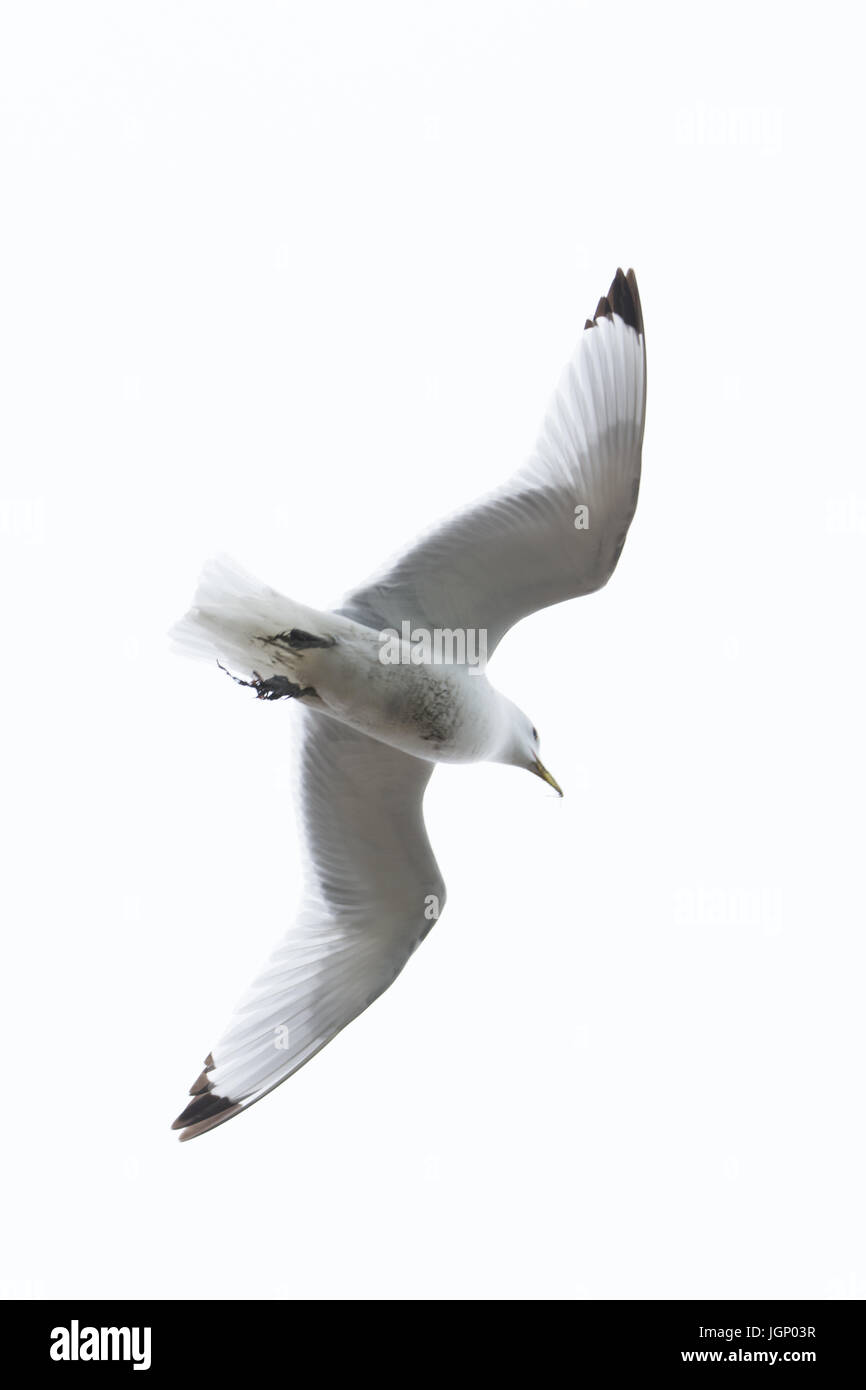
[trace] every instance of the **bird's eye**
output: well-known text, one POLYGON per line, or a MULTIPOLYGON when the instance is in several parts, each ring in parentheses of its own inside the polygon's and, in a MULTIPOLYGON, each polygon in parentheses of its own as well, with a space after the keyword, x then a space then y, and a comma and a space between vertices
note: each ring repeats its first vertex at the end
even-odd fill
POLYGON ((533 725, 532 730, 532 735, 534 740, 538 742, 538 734, 537 730, 533 725))

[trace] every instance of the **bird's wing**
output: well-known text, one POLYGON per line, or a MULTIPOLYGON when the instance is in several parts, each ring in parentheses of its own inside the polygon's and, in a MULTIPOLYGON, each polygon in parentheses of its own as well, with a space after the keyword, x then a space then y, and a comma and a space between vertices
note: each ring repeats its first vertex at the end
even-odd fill
POLYGON ((390 985, 440 914, 445 892, 423 823, 422 798, 434 766, 365 736, 323 714, 303 710, 299 752, 298 804, 306 852, 306 884, 298 917, 240 1004, 189 1093, 194 1097, 173 1125, 188 1140, 234 1116, 293 1074, 390 985))
POLYGON ((642 316, 635 274, 618 270, 607 296, 602 298, 559 382, 533 456, 508 482, 428 532, 390 565, 345 597, 339 611, 378 630, 400 629, 404 620, 425 628, 486 629, 489 653, 512 625, 531 612, 602 587, 615 568, 637 503, 645 409, 645 348, 642 316))

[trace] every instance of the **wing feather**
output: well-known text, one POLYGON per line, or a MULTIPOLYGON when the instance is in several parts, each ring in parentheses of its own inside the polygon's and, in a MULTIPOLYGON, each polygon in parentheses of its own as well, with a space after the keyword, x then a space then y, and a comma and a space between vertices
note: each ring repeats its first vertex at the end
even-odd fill
POLYGON ((434 766, 374 740, 320 713, 298 709, 303 722, 300 741, 298 791, 306 854, 304 895, 298 917, 240 1003, 191 1090, 192 1100, 175 1122, 183 1140, 195 1137, 241 1112, 295 1072, 392 983, 440 913, 446 894, 423 823, 422 798, 434 766))
POLYGON ((346 596, 339 611, 376 629, 399 628, 403 621, 430 628, 486 628, 489 653, 512 625, 533 611, 593 591, 606 583, 615 568, 637 503, 646 397, 645 341, 635 273, 619 271, 564 370, 548 410, 535 451, 527 463, 504 484, 445 521, 410 546, 398 559, 346 596), (588 507, 588 528, 575 527, 576 506, 588 507))

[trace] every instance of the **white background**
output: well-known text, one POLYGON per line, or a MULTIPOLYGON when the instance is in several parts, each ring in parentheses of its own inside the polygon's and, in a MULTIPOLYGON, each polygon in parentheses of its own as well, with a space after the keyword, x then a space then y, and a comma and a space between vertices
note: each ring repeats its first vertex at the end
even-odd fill
POLYGON ((3 1220, 0 1291, 11 1296, 858 1297, 864 1296, 863 593, 866 510, 862 424, 864 310, 860 43, 850 6, 563 3, 222 4, 7 5, 0 36, 2 238, 2 463, 4 961, 0 1002, 3 1220), (286 787, 292 707, 256 704, 217 673, 169 656, 163 632, 187 606, 201 562, 224 549, 293 597, 326 606, 432 518, 502 478, 527 456, 561 365, 619 262, 638 271, 648 335, 649 393, 641 503, 617 574, 602 593, 528 620, 501 646, 490 676, 531 714, 566 800, 509 768, 439 770, 427 795, 427 823, 451 895, 444 917, 392 990, 294 1079, 247 1115, 183 1147, 168 1128, 217 1033, 293 911, 297 860, 286 787))

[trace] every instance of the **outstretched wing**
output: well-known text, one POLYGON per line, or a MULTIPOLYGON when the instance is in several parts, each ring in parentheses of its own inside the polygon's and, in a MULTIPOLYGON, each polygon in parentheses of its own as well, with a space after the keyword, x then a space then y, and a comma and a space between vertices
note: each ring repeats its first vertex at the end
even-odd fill
POLYGON ((602 298, 561 378, 532 458, 508 482, 432 529, 395 562, 345 597, 340 612, 377 629, 397 628, 408 619, 415 627, 487 630, 487 651, 491 653, 506 631, 528 613, 602 587, 615 568, 637 503, 644 424, 646 383, 644 330, 635 274, 618 270, 607 296, 602 298))
POLYGON ((299 805, 306 850, 305 890, 298 918, 240 1004, 189 1093, 194 1097, 174 1123, 185 1141, 238 1114, 295 1072, 390 985, 439 915, 444 902, 444 888, 424 826, 421 801, 434 766, 367 737, 322 714, 299 709, 303 722, 299 755, 299 805))

